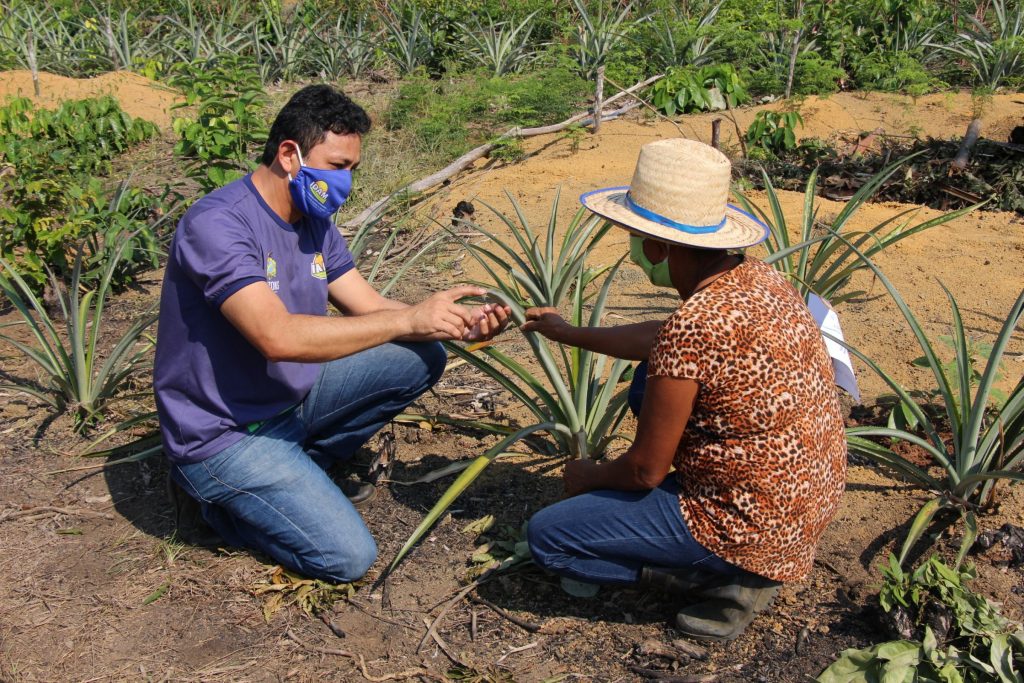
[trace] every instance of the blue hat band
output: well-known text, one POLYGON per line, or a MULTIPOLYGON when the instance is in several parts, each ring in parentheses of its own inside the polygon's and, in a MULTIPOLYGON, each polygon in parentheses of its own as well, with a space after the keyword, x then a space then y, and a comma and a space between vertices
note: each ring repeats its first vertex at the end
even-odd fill
POLYGON ((625 202, 627 207, 636 214, 646 219, 664 226, 679 230, 691 234, 704 234, 716 232, 722 228, 726 223, 726 216, 718 224, 700 226, 687 224, 675 221, 662 215, 644 208, 638 205, 633 201, 629 191, 625 196, 625 202))

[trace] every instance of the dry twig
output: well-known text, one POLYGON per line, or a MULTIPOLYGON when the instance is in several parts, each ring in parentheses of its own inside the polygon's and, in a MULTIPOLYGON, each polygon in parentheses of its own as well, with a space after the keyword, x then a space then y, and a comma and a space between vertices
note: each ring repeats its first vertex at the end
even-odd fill
POLYGON ((395 680, 403 680, 416 677, 426 677, 443 681, 444 679, 422 667, 379 676, 372 676, 367 670, 364 657, 360 654, 338 649, 315 646, 308 644, 300 638, 289 628, 286 632, 286 636, 304 649, 322 654, 346 657, 354 660, 358 664, 361 674, 366 680, 376 683, 395 680))
POLYGON ((74 516, 90 518, 115 519, 113 514, 74 508, 68 508, 49 506, 38 506, 30 508, 17 510, 10 510, 0 514, 0 523, 12 520, 26 517, 35 518, 47 515, 48 514, 74 516))
POLYGON ((469 599, 474 602, 480 604, 489 608, 499 615, 516 625, 531 633, 535 633, 541 630, 543 626, 523 619, 515 616, 488 600, 477 595, 469 595, 469 599))

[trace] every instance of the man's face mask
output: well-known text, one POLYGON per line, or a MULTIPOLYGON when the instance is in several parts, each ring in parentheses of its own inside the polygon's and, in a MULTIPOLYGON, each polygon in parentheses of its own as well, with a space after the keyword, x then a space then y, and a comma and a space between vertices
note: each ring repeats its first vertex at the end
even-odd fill
POLYGON ((674 288, 670 275, 667 257, 655 265, 645 256, 643 246, 644 238, 637 235, 630 235, 630 259, 644 271, 650 282, 656 286, 674 288))
POLYGON ((306 166, 300 149, 296 148, 299 158, 300 168, 293 178, 289 173, 289 192, 296 206, 303 214, 311 217, 328 218, 342 206, 350 194, 352 186, 352 175, 350 169, 315 169, 306 166))

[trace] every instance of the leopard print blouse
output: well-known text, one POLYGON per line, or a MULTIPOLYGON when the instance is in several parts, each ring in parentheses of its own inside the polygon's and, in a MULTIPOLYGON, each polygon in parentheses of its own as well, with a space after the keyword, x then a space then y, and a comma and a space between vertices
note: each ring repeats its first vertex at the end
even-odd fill
POLYGON ((721 557, 749 571, 780 581, 800 581, 810 572, 818 539, 838 509, 845 482, 846 444, 831 362, 816 323, 797 291, 769 266, 750 257, 680 304, 661 329, 651 353, 648 375, 693 379, 700 384, 696 402, 673 462, 681 484, 681 511, 694 539, 721 557))

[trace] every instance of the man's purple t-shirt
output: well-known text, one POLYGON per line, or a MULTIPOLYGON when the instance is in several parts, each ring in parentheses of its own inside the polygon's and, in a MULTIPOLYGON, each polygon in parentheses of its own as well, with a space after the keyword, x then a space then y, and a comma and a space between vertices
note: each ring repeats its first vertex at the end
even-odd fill
POLYGON ((255 282, 266 282, 293 314, 326 315, 328 284, 352 268, 353 259, 344 240, 329 220, 305 217, 293 226, 271 211, 247 175, 196 201, 180 221, 173 240, 162 289, 154 375, 154 387, 165 452, 173 462, 190 463, 209 458, 245 436, 248 425, 271 418, 302 401, 319 375, 320 363, 271 362, 252 346, 220 312, 221 303, 240 289, 255 282))

